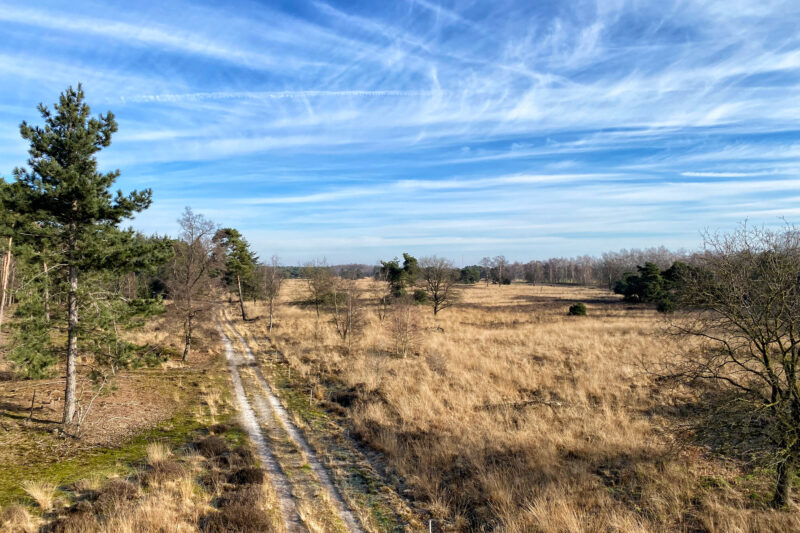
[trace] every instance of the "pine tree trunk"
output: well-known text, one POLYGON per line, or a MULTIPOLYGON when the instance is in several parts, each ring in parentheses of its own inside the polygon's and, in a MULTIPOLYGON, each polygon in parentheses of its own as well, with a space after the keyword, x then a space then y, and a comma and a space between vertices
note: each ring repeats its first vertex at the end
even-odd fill
POLYGON ((239 298, 242 320, 247 321, 245 310, 243 296, 241 282, 240 277, 237 273, 237 282, 239 298))
POLYGON ((8 249, 3 261, 2 280, 0 294, 0 327, 2 327, 6 302, 6 293, 7 289, 9 272, 11 268, 11 262, 12 254, 11 250, 12 244, 12 237, 9 237, 8 242, 8 249))
POLYGON ((791 458, 787 458, 777 465, 777 479, 776 490, 772 502, 772 506, 776 508, 784 508, 789 504, 791 497, 791 483, 794 471, 794 462, 791 458))
POLYGON ((7 286, 6 297, 6 308, 12 305, 15 301, 13 290, 11 289, 15 284, 16 271, 13 254, 9 259, 9 270, 7 286))
POLYGON ((77 300, 78 278, 78 271, 76 265, 69 265, 69 272, 68 315, 68 339, 65 396, 65 402, 63 419, 62 421, 64 425, 70 425, 75 415, 76 407, 76 371, 78 351, 77 341, 78 331, 78 304, 77 300))
POLYGON ((49 280, 48 267, 47 262, 43 262, 44 278, 44 302, 45 320, 48 324, 50 321, 50 307, 49 280))
POLYGON ((182 358, 182 361, 187 361, 191 349, 192 331, 193 331, 192 318, 191 313, 186 317, 185 326, 185 346, 182 358))

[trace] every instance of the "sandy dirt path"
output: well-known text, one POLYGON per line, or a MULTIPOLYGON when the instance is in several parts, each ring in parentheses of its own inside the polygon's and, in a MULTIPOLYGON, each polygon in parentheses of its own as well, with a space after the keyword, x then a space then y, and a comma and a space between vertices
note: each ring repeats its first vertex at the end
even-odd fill
MULTIPOLYGON (((228 321, 224 321, 226 328, 239 343, 240 350, 234 349, 228 336, 221 326, 219 330, 226 348, 226 357, 230 346, 232 354, 228 362, 234 361, 231 373, 234 378, 234 387, 237 399, 243 407, 242 412, 248 412, 252 419, 252 428, 258 435, 253 441, 257 443, 260 438, 266 448, 265 427, 269 427, 271 431, 280 430, 300 452, 333 506, 349 532, 360 533, 364 531, 331 480, 330 476, 301 432, 292 421, 290 416, 263 374, 247 342, 228 321), (256 377, 254 386, 252 380, 241 380, 239 369, 244 367, 256 377), (248 399, 248 394, 256 404, 255 411, 248 399), (244 390, 248 385, 257 390, 244 390), (271 424, 272 420, 277 420, 278 424, 271 424)), ((275 490, 279 493, 288 531, 296 531, 289 528, 292 518, 297 516, 297 508, 294 503, 289 481, 267 447, 266 451, 280 475, 276 475, 275 490), (284 505, 284 495, 292 501, 292 506, 284 505), (282 491, 279 485, 284 482, 287 484, 282 491)), ((269 465, 265 461, 265 465, 272 475, 269 465)))
POLYGON ((269 447, 260 427, 255 413, 246 396, 240 372, 240 366, 250 366, 251 362, 239 356, 218 321, 217 326, 224 345, 226 358, 234 389, 234 394, 243 427, 256 448, 262 463, 276 492, 280 503, 282 516, 287 533, 305 533, 306 529, 302 525, 291 491, 291 484, 276 460, 269 447))

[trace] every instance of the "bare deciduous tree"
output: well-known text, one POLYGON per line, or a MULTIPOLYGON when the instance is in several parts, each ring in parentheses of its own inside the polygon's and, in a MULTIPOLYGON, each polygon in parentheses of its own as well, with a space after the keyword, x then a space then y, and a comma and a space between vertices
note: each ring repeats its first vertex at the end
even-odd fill
POLYGON ((454 287, 457 282, 458 276, 452 261, 435 256, 421 258, 419 262, 421 271, 422 283, 433 306, 434 315, 453 304, 456 296, 454 287))
POLYGON ((319 320, 321 308, 327 298, 332 292, 334 280, 333 273, 326 260, 322 259, 306 263, 301 270, 305 279, 306 279, 310 294, 310 302, 314 304, 317 317, 319 320))
POLYGON ((333 319, 336 330, 343 342, 347 343, 348 351, 352 348, 353 339, 364 328, 365 320, 362 292, 356 280, 336 279, 332 285, 333 313, 333 319))
POLYGON ((416 308, 411 297, 405 296, 396 300, 385 322, 390 337, 391 347, 391 351, 398 356, 405 357, 414 350, 421 340, 422 330, 416 308))
POLYGON ((508 277, 508 272, 509 264, 507 260, 503 255, 500 255, 495 257, 492 261, 493 266, 494 276, 499 286, 503 286, 504 282, 508 277))
POLYGON ((485 278, 486 286, 488 287, 490 281, 491 275, 491 271, 493 267, 493 262, 491 258, 487 257, 483 257, 480 262, 480 264, 483 269, 485 274, 485 278))
POLYGON ((685 267, 678 302, 689 311, 675 318, 673 326, 679 334, 695 339, 672 374, 683 378, 707 380, 714 384, 722 400, 712 406, 716 416, 725 415, 723 426, 731 438, 751 456, 760 456, 776 467, 776 488, 772 504, 781 508, 790 502, 791 483, 800 455, 800 384, 798 378, 800 359, 800 231, 793 226, 781 231, 744 228, 726 236, 707 236, 705 248, 695 267, 685 267))
POLYGON ((315 342, 319 340, 319 335, 321 308, 330 297, 334 281, 332 269, 327 264, 326 259, 320 260, 316 260, 305 264, 302 269, 302 274, 307 283, 310 295, 309 301, 314 305, 316 312, 315 327, 314 332, 315 342))
POLYGON ((210 274, 214 260, 214 244, 212 240, 217 228, 216 224, 199 214, 194 214, 188 206, 179 221, 181 230, 179 238, 174 244, 175 254, 171 262, 170 277, 167 283, 176 308, 183 321, 185 345, 183 355, 184 362, 190 354, 194 322, 198 314, 208 307, 208 300, 204 298, 212 287, 210 274))
POLYGON ((261 272, 263 291, 264 296, 267 300, 269 309, 269 321, 268 332, 272 333, 275 303, 279 295, 284 277, 284 271, 280 266, 280 262, 277 255, 273 255, 269 264, 261 266, 261 272))

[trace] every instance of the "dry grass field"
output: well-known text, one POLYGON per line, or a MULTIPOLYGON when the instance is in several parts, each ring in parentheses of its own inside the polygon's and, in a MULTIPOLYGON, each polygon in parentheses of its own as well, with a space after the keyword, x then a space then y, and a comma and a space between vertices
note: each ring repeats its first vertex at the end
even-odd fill
MULTIPOLYGON (((318 318, 304 280, 286 280, 277 310, 276 326, 269 336, 265 305, 247 303, 251 321, 231 324, 254 346, 260 366, 357 513, 366 531, 418 531, 431 519, 434 531, 571 532, 771 532, 800 530, 798 508, 783 513, 768 509, 772 474, 713 451, 690 431, 699 391, 668 384, 650 370, 683 347, 665 333, 665 317, 646 307, 632 306, 600 289, 524 285, 461 287, 459 302, 434 317, 430 306, 395 306, 380 320, 376 282, 361 280, 365 325, 348 343, 338 336, 328 308, 318 318), (586 303, 588 316, 568 316, 567 309, 576 302, 586 303)), ((0 531, 185 531, 283 531, 274 489, 264 478, 241 430, 231 422, 235 413, 214 320, 205 320, 197 352, 185 366, 173 360, 155 368, 127 372, 99 397, 81 440, 64 440, 53 433, 59 414, 53 380, 2 383, 3 414, 0 531), (40 391, 30 416, 31 386, 40 391)), ((174 324, 159 317, 132 340, 178 349, 179 336, 174 324)), ((311 507, 303 507, 304 523, 313 531, 328 531, 325 526, 313 527, 311 507)), ((236 302, 222 316, 236 319, 236 302)), ((301 460, 291 479, 305 472, 301 460)))
MULTIPOLYGON (((648 369, 680 348, 674 339, 663 335, 663 318, 653 310, 625 305, 618 297, 599 289, 523 285, 464 287, 458 304, 435 317, 428 306, 411 307, 413 347, 406 358, 393 354, 396 334, 392 316, 378 319, 374 281, 359 281, 368 301, 367 325, 348 348, 337 335, 328 313, 317 320, 314 307, 302 304, 308 298, 306 282, 292 279, 284 284, 272 338, 291 368, 293 386, 332 412, 339 412, 352 434, 381 454, 389 475, 441 531, 681 531, 740 532, 800 530, 797 510, 781 513, 767 510, 771 481, 769 473, 752 469, 734 458, 715 455, 684 428, 695 396, 692 390, 664 386, 648 369), (578 301, 587 303, 588 317, 566 316, 569 305, 578 301)), ((250 304, 252 316, 262 317, 244 325, 255 339, 266 336, 265 307, 250 304)))

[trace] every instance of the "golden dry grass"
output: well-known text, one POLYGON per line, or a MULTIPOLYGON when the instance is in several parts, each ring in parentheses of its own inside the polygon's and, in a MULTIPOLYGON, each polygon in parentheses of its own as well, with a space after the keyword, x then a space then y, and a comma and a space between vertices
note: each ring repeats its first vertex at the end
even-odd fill
POLYGON ((27 481, 22 484, 23 490, 31 497, 42 510, 49 511, 53 506, 57 490, 54 484, 47 483, 27 481))
POLYGON ((7 533, 33 533, 39 530, 39 521, 35 519, 31 515, 26 508, 20 505, 15 504, 7 507, 0 512, 0 532, 7 533))
MULTIPOLYGON (((403 358, 390 355, 393 335, 371 307, 367 326, 352 350, 346 350, 326 316, 317 324, 314 309, 299 304, 308 297, 303 280, 289 280, 281 296, 272 337, 298 377, 317 383, 332 397, 341 389, 355 392, 358 399, 344 409, 355 434, 379 452, 443 530, 562 531, 727 531, 780 531, 797 525, 797 512, 776 513, 748 500, 743 465, 713 457, 700 445, 678 439, 666 407, 679 404, 691 396, 691 390, 665 390, 644 368, 681 348, 663 334, 663 319, 654 310, 628 307, 606 291, 584 288, 515 285, 502 287, 478 285, 463 289, 460 303, 434 317, 429 307, 415 307, 420 337, 414 355, 403 358), (567 317, 568 306, 580 300, 588 305, 587 317, 567 317)), ((264 320, 249 324, 252 332, 266 335, 264 320)), ((251 315, 265 315, 264 308, 256 306, 251 315)), ((365 291, 371 290, 372 282, 362 281, 365 291)))
POLYGON ((169 447, 162 443, 156 442, 152 442, 146 446, 147 463, 152 466, 168 459, 171 454, 169 447))

